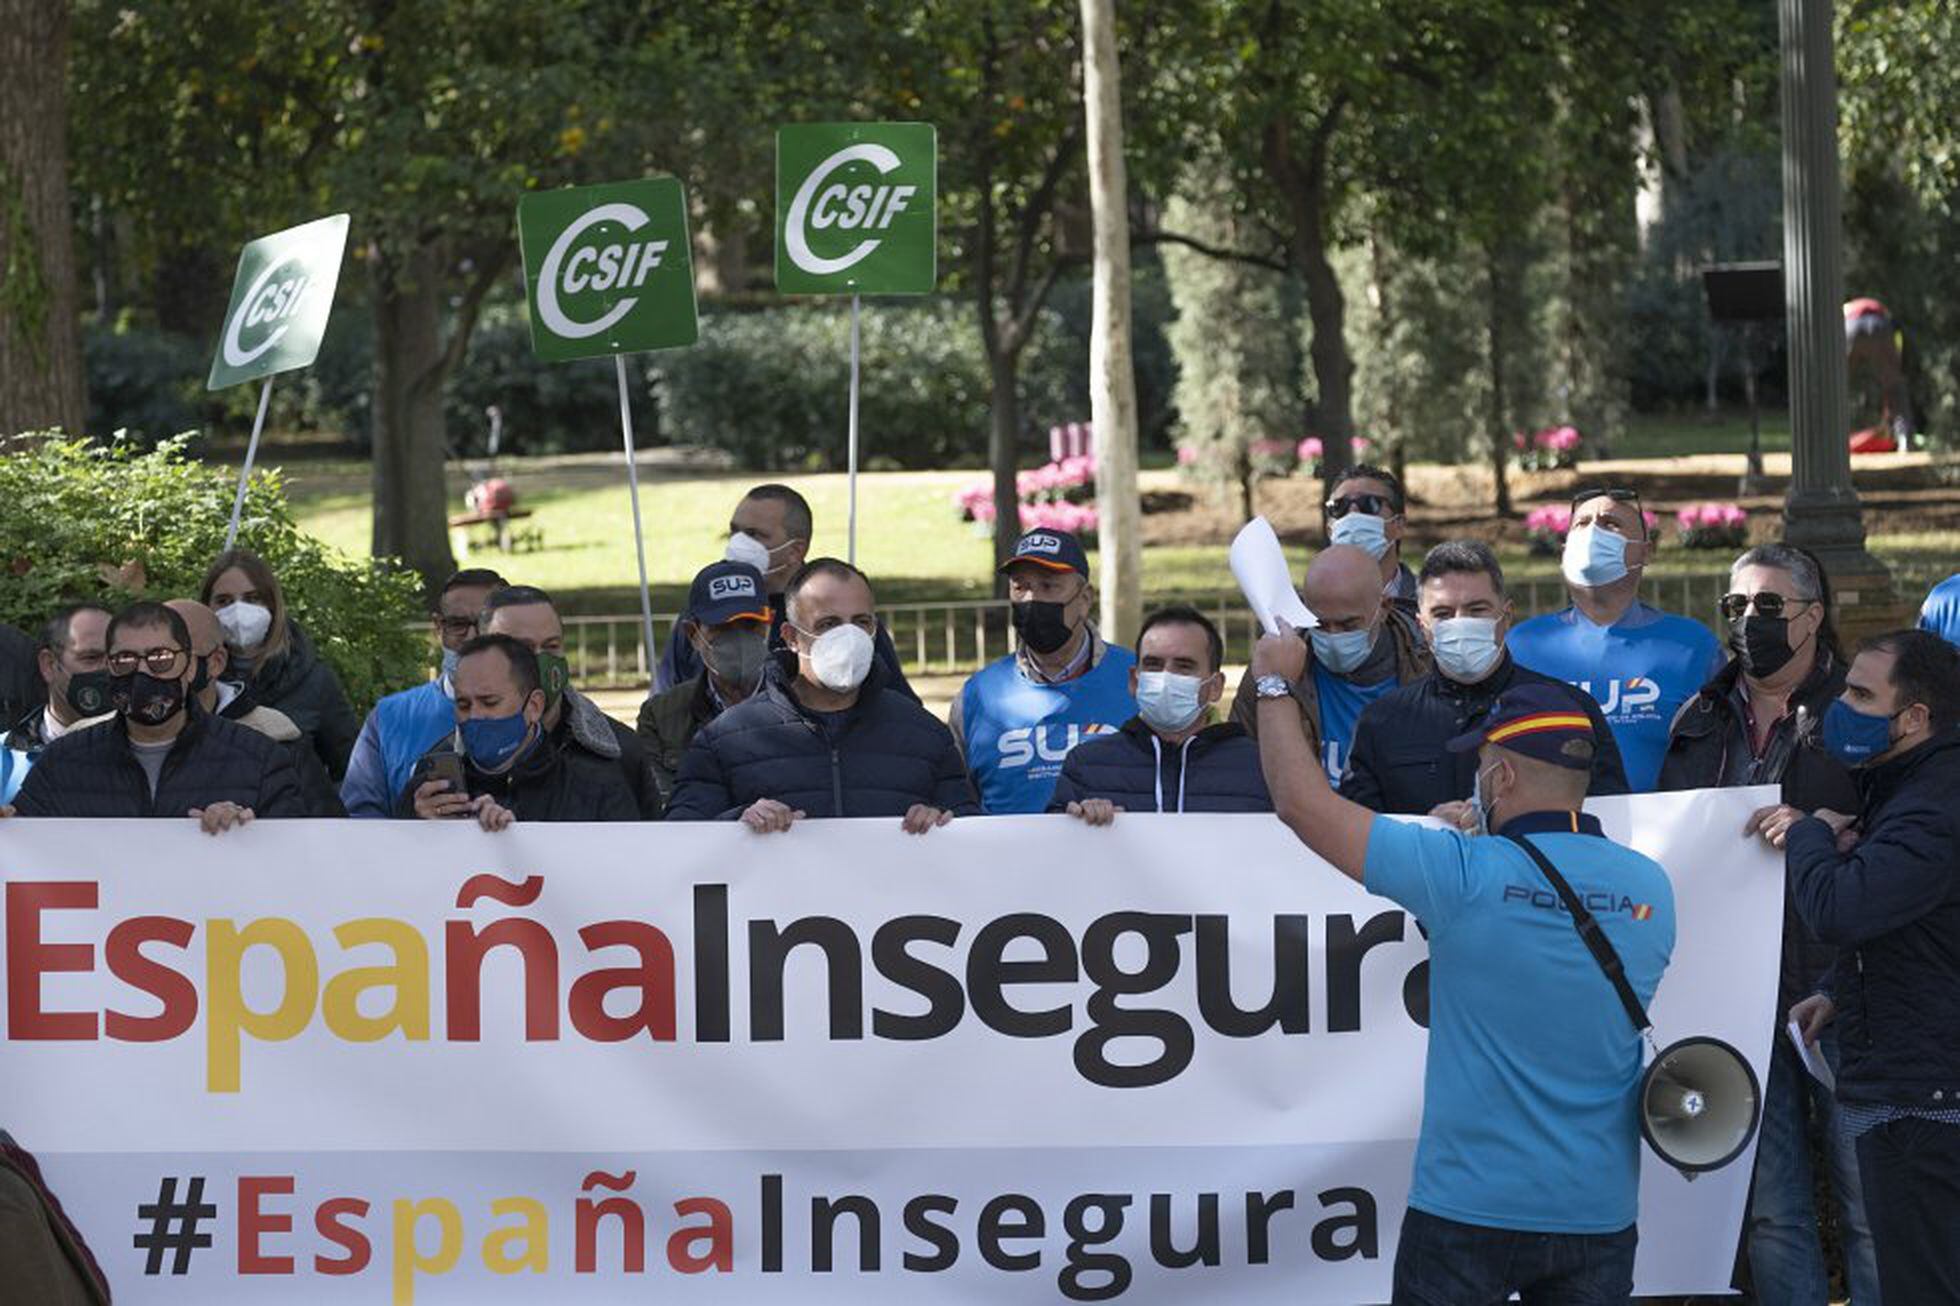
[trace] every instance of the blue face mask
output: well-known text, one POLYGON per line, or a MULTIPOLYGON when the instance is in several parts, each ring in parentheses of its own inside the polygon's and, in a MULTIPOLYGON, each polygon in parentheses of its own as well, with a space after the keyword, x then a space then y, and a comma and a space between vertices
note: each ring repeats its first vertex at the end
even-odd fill
POLYGON ((1139 672, 1136 696, 1140 715, 1149 726, 1161 732, 1174 733, 1189 727, 1203 711, 1202 689, 1207 680, 1169 672, 1139 672))
POLYGON ((1459 617, 1437 621, 1432 628, 1432 645, 1437 666, 1446 677, 1459 683, 1476 683, 1494 667, 1502 653, 1502 646, 1497 637, 1498 620, 1489 618, 1459 617))
POLYGON ((458 664, 460 655, 458 651, 444 647, 441 657, 441 675, 446 680, 452 680, 458 664))
POLYGON ((1351 510, 1333 523, 1330 533, 1331 544, 1360 548, 1378 561, 1388 552, 1390 545, 1385 534, 1386 523, 1383 518, 1357 510, 1351 510))
POLYGON ((1494 765, 1486 770, 1479 770, 1473 777, 1473 786, 1470 801, 1474 810, 1475 824, 1475 833, 1481 836, 1490 834, 1490 821, 1494 811, 1494 802, 1488 805, 1484 801, 1482 790, 1482 775, 1495 770, 1494 765))
POLYGON ((1856 710, 1839 698, 1833 701, 1824 713, 1822 724, 1822 743, 1827 752, 1849 767, 1857 768, 1867 765, 1892 747, 1891 723, 1897 715, 1868 714, 1856 710))
POLYGON ((1333 633, 1311 630, 1309 635, 1316 661, 1337 675, 1347 675, 1361 666, 1366 660, 1374 645, 1376 630, 1371 627, 1361 630, 1333 633))
POLYGON ((1629 571, 1626 561, 1628 538, 1614 531, 1601 529, 1594 524, 1572 529, 1567 539, 1562 557, 1561 568, 1564 578, 1573 585, 1586 588, 1596 588, 1610 585, 1626 577, 1629 571))
POLYGON ((509 716, 489 718, 473 717, 460 723, 459 728, 464 752, 478 771, 493 774, 509 769, 526 750, 531 738, 532 726, 520 711, 509 716))

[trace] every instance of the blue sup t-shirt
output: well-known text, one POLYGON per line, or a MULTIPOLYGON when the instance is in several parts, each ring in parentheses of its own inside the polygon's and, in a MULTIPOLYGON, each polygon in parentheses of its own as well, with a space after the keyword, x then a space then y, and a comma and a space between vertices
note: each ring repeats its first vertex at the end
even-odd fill
POLYGON ((1360 714, 1369 703, 1398 687, 1399 683, 1392 674, 1373 684, 1358 685, 1335 674, 1315 662, 1311 668, 1320 710, 1322 754, 1330 785, 1338 788, 1347 767, 1360 714))
MULTIPOLYGON (((1378 816, 1371 825, 1365 863, 1365 887, 1414 913, 1429 933, 1431 1006, 1423 1115, 1409 1203, 1415 1209, 1456 1222, 1517 1231, 1588 1234, 1616 1233, 1636 1222, 1640 1160, 1637 1092, 1643 1070, 1641 1038, 1543 873, 1524 851, 1503 836, 1478 837, 1378 816)), ((1528 837, 1568 881, 1609 937, 1642 1004, 1650 1004, 1675 943, 1672 885, 1658 862, 1604 837, 1595 818, 1571 813, 1530 813, 1503 826, 1528 837)))
POLYGON ((1620 751, 1631 793, 1653 791, 1666 753, 1670 725, 1682 704, 1695 695, 1724 664, 1723 650, 1712 631, 1701 623, 1637 602, 1612 627, 1597 626, 1575 607, 1533 618, 1515 627, 1508 637, 1508 648, 1519 664, 1590 693, 1599 704, 1620 751))

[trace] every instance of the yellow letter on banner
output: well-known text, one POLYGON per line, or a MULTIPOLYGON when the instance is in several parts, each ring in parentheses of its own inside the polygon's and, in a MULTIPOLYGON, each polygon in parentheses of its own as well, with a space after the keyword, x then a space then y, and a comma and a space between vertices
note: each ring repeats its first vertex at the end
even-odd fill
POLYGON ((398 1198, 393 1205, 393 1306, 412 1306, 414 1299, 414 1275, 419 1272, 439 1275, 452 1271, 461 1256, 463 1231, 460 1212, 454 1203, 445 1198, 431 1198, 418 1202, 398 1198), (425 1259, 415 1241, 416 1226, 424 1215, 435 1217, 440 1227, 440 1241, 434 1253, 425 1259))
POLYGON ((545 1273, 548 1269, 548 1214, 543 1203, 533 1198, 511 1197, 494 1200, 491 1210, 496 1217, 519 1212, 525 1216, 524 1224, 492 1230, 484 1239, 482 1253, 485 1266, 493 1272, 502 1275, 514 1274, 527 1269, 534 1273, 545 1273), (512 1257, 508 1251, 510 1244, 521 1238, 527 1248, 522 1256, 512 1257))
POLYGON ((208 920, 206 1004, 207 1038, 207 1089, 213 1092, 238 1092, 240 1085, 240 1048, 242 1032, 264 1041, 284 1041, 298 1036, 312 1018, 318 994, 318 963, 309 939, 297 923, 283 918, 261 918, 239 929, 231 919, 208 920), (242 992, 242 966, 245 955, 255 946, 269 947, 279 954, 283 968, 283 986, 279 1002, 270 1012, 255 1011, 245 1003, 242 992))
POLYGON ((404 921, 386 918, 361 918, 337 926, 334 938, 347 950, 366 944, 381 944, 392 949, 395 959, 392 965, 352 968, 329 980, 322 998, 322 1011, 329 1030, 352 1043, 378 1041, 399 1028, 408 1040, 428 1040, 430 1003, 429 958, 428 945, 420 933, 404 921), (364 991, 383 987, 395 990, 395 1004, 376 1017, 362 1015, 357 1000, 364 991))

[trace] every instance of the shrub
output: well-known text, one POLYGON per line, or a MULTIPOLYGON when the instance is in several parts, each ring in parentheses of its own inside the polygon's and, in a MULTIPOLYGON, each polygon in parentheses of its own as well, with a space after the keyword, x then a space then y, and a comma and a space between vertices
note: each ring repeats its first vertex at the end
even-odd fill
MULTIPOLYGON (((167 599, 195 595, 204 570, 223 544, 236 482, 234 471, 207 466, 185 455, 185 437, 170 438, 147 452, 128 439, 107 444, 51 437, 0 446, 0 498, 9 508, 0 518, 0 619, 30 629, 64 603, 90 598, 116 607, 138 596, 167 599)), ((279 577, 289 609, 334 668, 356 709, 363 712, 379 695, 415 682, 428 663, 427 642, 404 625, 421 611, 417 578, 377 563, 348 561, 296 528, 277 472, 257 473, 249 487, 238 541, 265 556, 279 577)))
POLYGON ((84 354, 91 430, 126 430, 135 437, 152 442, 200 425, 213 411, 202 386, 209 360, 195 343, 184 337, 159 330, 91 327, 84 332, 84 354))
POLYGON ((1686 547, 1693 548, 1733 550, 1747 544, 1747 512, 1735 503, 1709 503, 1687 505, 1677 511, 1676 522, 1681 541, 1686 547))

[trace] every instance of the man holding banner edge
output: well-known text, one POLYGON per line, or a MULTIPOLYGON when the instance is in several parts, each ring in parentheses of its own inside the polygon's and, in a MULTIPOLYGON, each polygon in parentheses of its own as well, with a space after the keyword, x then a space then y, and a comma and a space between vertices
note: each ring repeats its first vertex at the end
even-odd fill
MULTIPOLYGON (((1306 645, 1291 632, 1260 639, 1251 662, 1262 721, 1261 760, 1277 812, 1304 844, 1350 877, 1417 914, 1431 937, 1432 1001, 1423 1121, 1410 1202, 1395 1263, 1396 1304, 1496 1300, 1521 1289, 1527 1301, 1628 1300, 1633 1286, 1640 1142, 1636 1105, 1643 1067, 1640 1040, 1539 870, 1510 839, 1488 839, 1386 819, 1334 794, 1300 732, 1288 729, 1289 687, 1305 667, 1306 645)), ((1528 684, 1506 692, 1478 728, 1449 742, 1452 751, 1478 750, 1480 764, 1473 793, 1479 828, 1524 839, 1556 859, 1598 916, 1642 1002, 1649 1004, 1674 947, 1673 893, 1665 871, 1648 857, 1607 841, 1597 821, 1581 812, 1594 748, 1594 726, 1562 695, 1528 684)))

